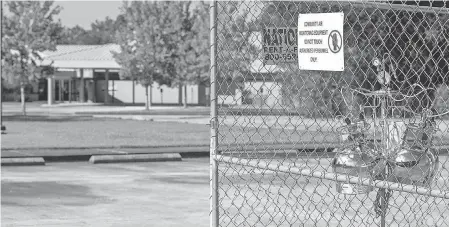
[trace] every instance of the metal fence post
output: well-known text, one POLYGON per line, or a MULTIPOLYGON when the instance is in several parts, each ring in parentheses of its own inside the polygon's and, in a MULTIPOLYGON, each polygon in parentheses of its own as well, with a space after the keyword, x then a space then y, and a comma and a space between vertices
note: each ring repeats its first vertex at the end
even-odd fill
POLYGON ((216 57, 217 53, 216 42, 216 34, 217 30, 216 26, 217 6, 217 1, 210 2, 210 84, 211 88, 210 89, 211 104, 210 108, 211 112, 211 117, 210 126, 211 131, 210 152, 210 188, 211 192, 210 205, 210 226, 215 227, 219 226, 218 201, 218 163, 215 158, 217 150, 218 142, 217 98, 216 67, 216 57))
MULTIPOLYGON (((3 92, 2 88, 0 88, 1 97, 0 102, 0 120, 1 134, 4 134, 6 130, 6 128, 3 124, 2 113, 3 115, 3 92)), ((1 19, 3 15, 3 1, 0 1, 0 26, 1 24, 1 19)), ((2 38, 3 29, 1 25, 0 30, 0 35, 2 38)), ((2 66, 0 62, 0 71, 2 71, 2 66)), ((3 86, 3 82, 1 82, 1 87, 2 87, 3 86)), ((0 41, 1 45, 3 44, 2 41, 0 41)), ((0 57, 2 57, 1 55, 0 53, 0 57)))

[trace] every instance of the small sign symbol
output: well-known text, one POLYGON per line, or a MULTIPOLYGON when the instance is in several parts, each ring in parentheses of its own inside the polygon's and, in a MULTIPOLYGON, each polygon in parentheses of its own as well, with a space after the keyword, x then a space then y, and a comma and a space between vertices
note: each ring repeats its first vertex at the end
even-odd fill
POLYGON ((342 47, 342 37, 339 31, 335 30, 334 30, 329 33, 328 42, 328 44, 329 48, 332 53, 336 53, 340 52, 340 51, 342 47))

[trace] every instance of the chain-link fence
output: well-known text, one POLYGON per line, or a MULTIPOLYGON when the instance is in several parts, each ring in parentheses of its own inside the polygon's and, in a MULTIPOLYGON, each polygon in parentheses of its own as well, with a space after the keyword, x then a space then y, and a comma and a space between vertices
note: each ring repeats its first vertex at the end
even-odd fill
POLYGON ((449 2, 356 1, 352 2, 318 1, 271 2, 265 1, 224 2, 218 1, 211 4, 212 95, 211 184, 211 226, 449 226, 449 166, 446 148, 449 143, 447 112, 449 73, 449 2), (331 61, 310 57, 310 62, 317 62, 315 70, 300 70, 305 56, 338 52, 340 48, 343 52, 337 60, 331 61), (342 31, 329 29, 315 30, 307 28, 338 21, 326 19, 324 13, 342 14, 342 31), (300 18, 307 18, 310 13, 323 20, 304 22, 300 18), (339 61, 344 61, 341 69, 327 70, 339 61), (303 48, 307 44, 316 44, 325 48, 303 48))

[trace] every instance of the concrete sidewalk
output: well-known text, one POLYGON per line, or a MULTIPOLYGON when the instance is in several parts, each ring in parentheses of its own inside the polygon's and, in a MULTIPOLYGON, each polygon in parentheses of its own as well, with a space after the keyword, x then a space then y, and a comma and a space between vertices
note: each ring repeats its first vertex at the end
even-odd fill
POLYGON ((203 116, 181 115, 120 115, 99 114, 97 115, 92 115, 93 118, 105 118, 114 119, 131 120, 146 121, 169 122, 173 122, 193 124, 200 124, 205 125, 210 123, 211 117, 209 116, 203 116))
MULTIPOLYGON (((27 115, 73 115, 77 114, 82 115, 105 114, 124 114, 157 115, 177 115, 181 114, 188 115, 209 115, 210 111, 210 107, 199 107, 195 106, 184 108, 181 106, 152 106, 150 111, 146 111, 144 106, 120 106, 106 105, 95 103, 62 103, 49 106, 42 102, 31 102, 26 104, 26 109, 27 115)), ((4 102, 2 108, 3 117, 4 116, 22 115, 20 102, 4 102)))

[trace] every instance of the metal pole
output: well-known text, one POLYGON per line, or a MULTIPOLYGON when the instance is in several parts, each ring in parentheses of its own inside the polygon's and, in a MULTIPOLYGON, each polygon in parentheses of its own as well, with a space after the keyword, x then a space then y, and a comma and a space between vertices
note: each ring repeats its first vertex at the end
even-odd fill
MULTIPOLYGON (((3 93, 2 88, 3 84, 2 81, 1 81, 0 92, 1 96, 0 101, 0 118, 1 134, 4 134, 6 130, 6 128, 3 124, 2 118, 3 108, 3 93)), ((3 14, 3 1, 0 1, 0 25, 2 25, 2 21, 1 21, 3 14)), ((1 42, 0 40, 0 45, 3 45, 2 41, 3 31, 3 26, 0 26, 0 36, 1 42)), ((2 65, 0 62, 0 72, 2 72, 2 65)), ((2 57, 0 52, 0 59, 2 59, 3 55, 2 57)), ((0 80, 2 79, 2 75, 0 79, 0 80)))
POLYGON ((216 61, 217 53, 217 45, 216 41, 217 35, 217 1, 212 1, 210 4, 210 64, 211 108, 211 117, 210 128, 211 132, 210 151, 210 192, 211 196, 210 205, 210 227, 219 227, 219 212, 218 179, 218 162, 215 157, 216 157, 218 148, 218 122, 217 115, 218 117, 217 104, 217 65, 216 61))
MULTIPOLYGON (((388 134, 388 127, 386 118, 385 114, 386 110, 385 111, 386 103, 386 96, 382 97, 381 98, 381 118, 383 123, 382 126, 382 133, 381 140, 383 144, 382 148, 383 152, 383 155, 387 155, 388 150, 389 148, 389 144, 388 146, 389 141, 387 141, 388 137, 387 132, 388 134)), ((386 190, 382 188, 383 189, 379 189, 380 191, 380 196, 381 216, 381 227, 385 227, 385 219, 387 207, 386 194, 386 190)), ((383 179, 386 179, 385 178, 388 173, 388 162, 386 166, 384 172, 382 174, 383 179)))

